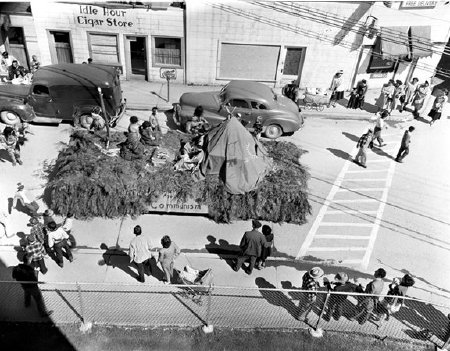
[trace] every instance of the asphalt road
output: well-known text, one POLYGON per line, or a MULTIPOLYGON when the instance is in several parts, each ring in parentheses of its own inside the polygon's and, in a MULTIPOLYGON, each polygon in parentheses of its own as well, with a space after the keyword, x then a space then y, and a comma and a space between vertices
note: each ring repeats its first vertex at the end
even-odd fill
MULTIPOLYGON (((384 132, 387 145, 381 150, 369 153, 368 169, 364 170, 348 160, 355 152, 356 140, 369 125, 368 121, 318 118, 309 117, 304 129, 285 139, 294 142, 308 152, 301 159, 311 169, 310 194, 313 211, 308 223, 302 226, 288 224, 274 225, 277 251, 289 258, 302 257, 313 262, 317 259, 351 267, 364 273, 370 273, 379 267, 385 267, 390 278, 410 272, 418 279, 413 295, 442 303, 448 303, 450 296, 450 282, 445 278, 450 267, 448 257, 450 246, 450 224, 449 211, 450 197, 448 176, 450 167, 446 153, 450 146, 448 119, 439 121, 432 127, 420 121, 405 123, 391 122, 388 130, 384 132), (415 125, 410 155, 403 164, 397 164, 390 158, 395 155, 405 126, 415 125)), ((32 126, 33 133, 22 151, 24 166, 12 167, 2 154, 0 162, 0 186, 1 206, 6 207, 8 197, 13 196, 18 182, 23 182, 30 196, 39 197, 45 183, 44 165, 57 156, 58 151, 68 139, 70 130, 68 125, 58 126, 32 126)), ((136 220, 156 232, 156 238, 168 233, 185 251, 194 253, 204 251, 207 245, 238 244, 243 232, 249 228, 249 222, 238 222, 228 225, 219 225, 202 217, 147 215, 136 220)), ((97 279, 96 275, 90 276, 88 261, 98 263, 101 256, 100 245, 127 247, 136 221, 129 219, 123 221, 98 219, 87 222, 77 221, 76 227, 82 247, 96 255, 65 270, 65 274, 80 281, 97 279)), ((11 216, 12 230, 16 232, 27 232, 27 215, 14 211, 11 216)), ((126 281, 129 277, 122 272, 109 270, 99 281, 126 281)), ((16 264, 16 254, 2 250, 0 256, 7 266, 16 264)), ((284 277, 297 276, 290 279, 295 286, 300 284, 300 276, 294 270, 282 272, 284 277)), ((11 239, 1 239, 0 245, 18 245, 18 236, 11 239)), ((225 264, 223 285, 234 277, 225 264)), ((61 279, 61 274, 56 271, 47 275, 55 280, 61 279)), ((274 280, 281 281, 283 277, 275 276, 274 280)), ((254 285, 254 279, 248 281, 248 285, 254 285)), ((38 199, 38 203, 43 207, 43 201, 38 199)))

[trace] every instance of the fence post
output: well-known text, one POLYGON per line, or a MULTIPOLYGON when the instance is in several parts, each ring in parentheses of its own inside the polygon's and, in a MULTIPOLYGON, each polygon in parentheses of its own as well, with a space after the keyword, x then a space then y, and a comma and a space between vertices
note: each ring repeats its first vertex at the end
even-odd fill
POLYGON ((77 287, 78 294, 80 306, 81 320, 81 325, 79 329, 82 333, 88 332, 91 330, 92 324, 91 322, 86 321, 85 316, 84 306, 83 301, 81 289, 81 287, 78 282, 76 283, 77 287))
POLYGON ((309 328, 309 333, 310 331, 311 336, 316 337, 322 337, 323 335, 323 330, 320 328, 318 328, 320 321, 326 309, 328 300, 329 300, 330 295, 330 291, 328 291, 323 305, 320 313, 319 316, 318 320, 314 329, 313 328, 309 328))
POLYGON ((446 351, 450 350, 450 314, 448 314, 447 317, 449 320, 449 324, 447 327, 447 332, 444 338, 444 343, 442 347, 441 348, 437 347, 436 346, 436 350, 439 350, 446 351))
POLYGON ((212 298, 212 285, 210 285, 208 291, 207 308, 205 321, 206 323, 207 324, 202 327, 203 332, 207 334, 213 332, 213 326, 214 325, 210 324, 211 302, 212 298))

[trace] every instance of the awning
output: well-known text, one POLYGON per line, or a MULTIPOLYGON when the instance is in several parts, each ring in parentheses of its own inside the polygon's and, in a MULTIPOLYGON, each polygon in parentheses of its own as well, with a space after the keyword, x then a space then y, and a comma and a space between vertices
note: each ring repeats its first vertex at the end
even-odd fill
POLYGON ((432 54, 431 31, 431 26, 411 26, 411 33, 412 51, 413 57, 417 57, 417 58, 430 56, 432 54))
POLYGON ((380 48, 383 59, 395 59, 399 57, 405 57, 409 55, 409 26, 396 26, 392 27, 381 27, 380 40, 380 48))

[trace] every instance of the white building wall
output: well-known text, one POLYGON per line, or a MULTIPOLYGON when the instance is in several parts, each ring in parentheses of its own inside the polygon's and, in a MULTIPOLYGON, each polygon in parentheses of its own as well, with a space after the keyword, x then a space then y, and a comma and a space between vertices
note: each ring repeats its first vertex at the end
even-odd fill
MULTIPOLYGON (((351 84, 352 75, 359 53, 357 49, 350 48, 353 42, 362 40, 360 36, 350 31, 344 38, 345 45, 334 45, 329 42, 334 40, 340 29, 326 24, 278 12, 249 3, 232 1, 222 3, 199 0, 187 1, 187 8, 188 74, 188 82, 204 84, 224 84, 225 82, 217 79, 218 49, 220 42, 228 42, 252 44, 272 44, 284 46, 295 46, 306 47, 306 54, 300 86, 328 87, 334 74, 339 68, 344 70, 344 83, 348 88, 351 84), (251 18, 250 14, 254 16, 258 16, 260 20, 251 18), (234 9, 240 13, 232 13, 234 9), (272 23, 263 23, 267 21, 272 21, 272 23)), ((311 3, 298 3, 299 4, 323 11, 339 13, 343 16, 359 11, 365 12, 370 8, 370 4, 356 3, 311 3)), ((284 58, 282 53, 280 58, 277 77, 277 84, 283 84, 281 70, 284 58)))
MULTIPOLYGON (((41 60, 43 65, 52 64, 49 43, 49 31, 70 31, 72 50, 74 63, 81 63, 89 58, 88 32, 118 34, 119 50, 119 60, 124 70, 126 69, 125 54, 125 35, 147 36, 147 52, 148 80, 160 80, 159 73, 159 67, 153 67, 152 56, 152 36, 163 36, 184 38, 183 9, 170 7, 166 10, 157 11, 153 10, 128 8, 119 10, 125 13, 120 16, 104 16, 103 7, 93 6, 89 8, 97 10, 97 14, 89 14, 81 13, 84 8, 90 5, 68 4, 36 0, 31 2, 41 60), (132 27, 127 27, 108 25, 107 18, 133 23, 132 27), (97 20, 97 22, 85 23, 90 20, 97 20)), ((178 71, 178 77, 183 77, 183 68, 178 71)))
POLYGON ((27 50, 29 56, 29 60, 31 63, 31 56, 39 53, 38 41, 35 29, 33 18, 32 16, 18 15, 10 15, 11 25, 13 27, 22 27, 23 29, 27 50))

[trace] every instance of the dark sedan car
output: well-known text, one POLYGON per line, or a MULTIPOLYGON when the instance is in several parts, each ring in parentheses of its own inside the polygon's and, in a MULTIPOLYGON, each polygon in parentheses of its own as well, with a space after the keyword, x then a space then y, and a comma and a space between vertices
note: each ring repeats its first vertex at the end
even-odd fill
POLYGON ((273 139, 277 138, 286 133, 292 133, 300 129, 303 125, 304 121, 297 105, 289 99, 281 95, 275 94, 269 86, 257 82, 249 81, 237 81, 231 81, 219 91, 214 92, 186 93, 181 96, 179 105, 175 106, 174 110, 177 118, 183 127, 193 115, 195 108, 199 105, 203 106, 205 119, 213 126, 218 124, 224 120, 230 113, 234 115, 240 114, 241 118, 245 121, 246 126, 252 127, 258 117, 262 117, 263 131, 266 137, 273 139))

